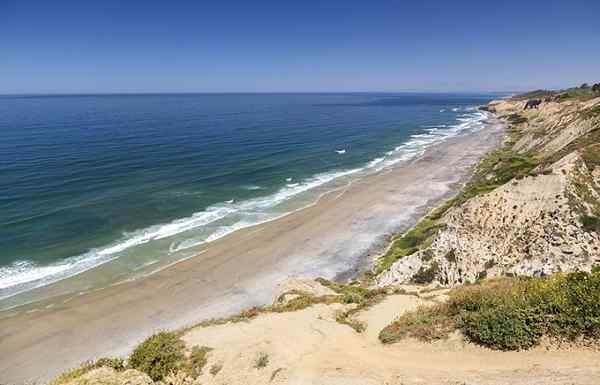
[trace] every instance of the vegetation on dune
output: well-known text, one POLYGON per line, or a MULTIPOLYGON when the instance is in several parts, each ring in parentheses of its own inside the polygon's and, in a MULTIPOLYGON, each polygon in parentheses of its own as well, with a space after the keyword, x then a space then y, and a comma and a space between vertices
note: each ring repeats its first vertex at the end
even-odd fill
POLYGON ((466 185, 464 190, 458 197, 459 202, 461 203, 477 195, 491 191, 515 178, 520 179, 526 176, 530 175, 531 171, 539 164, 532 154, 526 153, 519 153, 505 147, 501 149, 494 151, 479 164, 473 177, 470 182, 466 185))
POLYGON ((411 337, 426 341, 430 341, 445 338, 454 330, 460 329, 468 339, 476 343, 500 350, 519 350, 529 348, 537 344, 544 335, 571 340, 583 337, 596 340, 600 338, 600 269, 596 268, 591 272, 578 272, 567 274, 556 274, 550 277, 540 278, 503 278, 484 281, 474 285, 468 285, 453 289, 447 303, 407 313, 381 331, 379 338, 384 343, 392 343, 406 337, 411 337))
POLYGON ((584 119, 588 119, 600 117, 600 104, 597 104, 592 107, 582 111, 582 114, 584 119))
POLYGON ((133 368, 143 372, 147 374, 155 381, 161 380, 170 373, 183 369, 185 358, 184 352, 185 346, 179 335, 173 332, 160 332, 148 338, 136 347, 129 358, 129 365, 133 368))
POLYGON ((558 91, 542 90, 537 90, 518 95, 513 98, 516 100, 540 99, 551 98, 556 98, 555 101, 562 101, 574 99, 581 99, 586 100, 598 96, 600 93, 600 83, 589 85, 588 83, 584 83, 578 87, 574 87, 558 91))
MULTIPOLYGON (((600 233, 600 202, 597 197, 600 193, 600 189, 589 176, 578 172, 573 175, 572 180, 575 192, 569 194, 569 204, 573 210, 577 213, 584 229, 589 232, 595 232, 600 233)), ((581 156, 588 170, 593 171, 600 166, 600 125, 597 124, 595 128, 585 135, 581 136, 547 158, 543 159, 540 167, 551 165, 566 155, 573 152, 578 152, 581 156)), ((582 111, 583 118, 586 119, 600 117, 600 104, 586 110, 582 111)))
POLYGON ((191 377, 195 378, 201 374, 203 369, 207 362, 207 354, 213 349, 203 346, 194 346, 187 355, 185 345, 181 338, 181 333, 173 332, 160 332, 151 336, 138 345, 133 351, 129 357, 127 366, 145 373, 155 381, 162 380, 170 374, 182 372, 191 377))
POLYGON ((527 122, 527 118, 519 114, 515 113, 513 113, 507 117, 507 120, 512 124, 521 124, 527 122))
POLYGON ((397 342, 406 337, 412 337, 420 340, 429 342, 445 338, 456 329, 456 317, 448 316, 447 304, 438 304, 433 306, 420 306, 416 311, 407 313, 402 316, 396 321, 389 325, 380 332, 379 338, 382 343, 387 344, 397 342))
POLYGON ((556 94, 556 92, 555 91, 547 90, 539 89, 541 90, 536 90, 532 91, 522 94, 516 96, 515 99, 521 100, 539 98, 543 98, 552 96, 556 94))
MULTIPOLYGON (((429 245, 431 241, 439 229, 443 228, 442 224, 438 223, 441 216, 435 209, 433 215, 438 214, 440 217, 432 217, 431 215, 423 219, 407 232, 398 237, 394 237, 388 250, 378 263, 377 272, 379 273, 389 269, 392 264, 401 258, 412 254, 429 245)), ((443 208, 444 212, 451 206, 443 208)))
POLYGON ((582 88, 581 86, 576 88, 571 88, 566 90, 558 94, 559 101, 562 101, 574 99, 580 99, 585 100, 593 98, 599 95, 596 90, 595 92, 591 87, 582 88))
POLYGON ((229 317, 209 319, 191 327, 205 327, 230 323, 247 322, 255 318, 261 314, 268 313, 281 313, 301 310, 317 304, 324 304, 341 303, 343 299, 338 295, 331 295, 317 296, 298 290, 292 290, 283 294, 271 305, 259 306, 244 310, 237 314, 229 317), (295 297, 286 301, 282 301, 283 297, 288 295, 294 295, 295 297))
POLYGON ((587 167, 592 171, 597 167, 600 167, 600 143, 595 143, 591 145, 584 148, 581 154, 581 156, 587 167))
POLYGON ((589 232, 595 232, 600 234, 600 217, 591 215, 582 215, 580 218, 581 221, 584 229, 589 232))
POLYGON ((357 285, 342 285, 318 277, 316 281, 338 293, 341 297, 341 302, 345 304, 357 304, 349 310, 338 312, 336 316, 336 322, 347 325, 359 333, 363 332, 366 328, 365 324, 352 318, 352 316, 382 301, 387 294, 386 290, 381 288, 375 289, 370 289, 357 285))
MULTIPOLYGON (((559 150, 541 160, 540 164, 542 168, 543 167, 547 167, 561 159, 568 154, 576 151, 580 153, 588 152, 585 149, 590 146, 600 143, 600 125, 599 125, 586 134, 574 140, 559 150)), ((585 160, 585 154, 584 157, 585 160)))
POLYGON ((584 230, 588 232, 595 232, 600 234, 600 202, 596 196, 600 193, 596 191, 594 196, 594 188, 584 183, 586 179, 579 176, 579 180, 576 180, 574 184, 576 188, 575 194, 581 200, 576 200, 573 193, 569 195, 569 205, 578 213, 579 218, 584 230))
POLYGON ((204 367, 207 363, 207 354, 214 349, 204 346, 194 346, 191 351, 189 357, 188 362, 186 366, 185 371, 194 378, 198 377, 201 374, 204 367))

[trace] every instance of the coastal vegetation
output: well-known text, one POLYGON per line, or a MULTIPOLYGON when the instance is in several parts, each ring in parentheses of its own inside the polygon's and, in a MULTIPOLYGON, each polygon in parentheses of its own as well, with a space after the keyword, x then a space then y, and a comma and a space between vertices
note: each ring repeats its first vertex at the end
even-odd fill
POLYGON ((600 93, 600 83, 589 85, 588 83, 584 83, 577 87, 573 87, 557 91, 545 90, 537 90, 529 92, 516 96, 515 98, 520 100, 533 99, 552 99, 558 101, 563 101, 576 99, 585 100, 598 96, 600 93))
POLYGON ((363 332, 366 328, 365 324, 352 318, 353 315, 365 310, 382 301, 387 296, 387 291, 381 288, 369 289, 358 284, 344 285, 321 278, 315 280, 324 286, 329 288, 341 296, 341 303, 348 304, 356 304, 348 310, 340 311, 336 314, 336 322, 347 325, 359 333, 363 332))
POLYGON ((185 346, 179 335, 173 332, 160 332, 148 338, 135 348, 129 358, 128 365, 132 368, 148 374, 154 381, 161 380, 171 372, 184 369, 186 362, 184 351, 185 346))
POLYGON ((599 92, 597 88, 597 84, 592 87, 590 87, 585 84, 583 86, 571 88, 559 93, 558 96, 559 101, 569 100, 574 99, 590 99, 597 96, 599 92))
POLYGON ((467 285, 453 289, 447 302, 431 307, 423 307, 414 312, 407 313, 381 331, 379 337, 382 342, 387 344, 396 342, 406 337, 413 337, 426 342, 446 338, 451 333, 459 328, 470 341, 495 349, 504 350, 519 350, 529 348, 538 344, 543 335, 571 341, 581 338, 596 340, 600 339, 600 268, 596 267, 592 272, 576 272, 568 274, 558 274, 542 278, 502 278, 486 280, 473 285, 467 285))
MULTIPOLYGON (((195 378, 199 376, 207 362, 207 354, 213 349, 203 346, 194 346, 188 353, 179 332, 169 332, 163 331, 151 336, 138 345, 126 360, 119 358, 104 358, 84 363, 81 366, 65 372, 52 381, 49 385, 61 385, 72 381, 95 369, 102 368, 111 368, 118 372, 122 372, 128 369, 135 369, 147 375, 154 381, 162 381, 170 375, 175 375, 179 373, 195 378)), ((216 374, 220 369, 211 366, 210 372, 216 374)))

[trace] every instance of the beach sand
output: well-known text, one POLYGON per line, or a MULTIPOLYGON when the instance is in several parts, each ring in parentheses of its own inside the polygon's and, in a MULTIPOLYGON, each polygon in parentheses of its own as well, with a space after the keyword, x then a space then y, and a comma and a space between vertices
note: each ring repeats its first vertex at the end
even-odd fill
POLYGON ((274 221, 244 229, 199 248, 196 256, 173 265, 142 279, 122 283, 76 296, 60 297, 31 306, 14 309, 0 314, 0 383, 18 383, 47 380, 64 369, 78 365, 83 360, 112 355, 126 355, 135 344, 157 330, 183 327, 204 319, 228 315, 250 306, 270 302, 274 287, 289 276, 324 277, 348 277, 355 273, 392 232, 405 229, 414 224, 425 211, 451 195, 468 175, 470 167, 485 153, 499 144, 503 130, 497 122, 477 132, 456 137, 431 147, 418 159, 355 181, 350 185, 325 195, 315 204, 274 221))

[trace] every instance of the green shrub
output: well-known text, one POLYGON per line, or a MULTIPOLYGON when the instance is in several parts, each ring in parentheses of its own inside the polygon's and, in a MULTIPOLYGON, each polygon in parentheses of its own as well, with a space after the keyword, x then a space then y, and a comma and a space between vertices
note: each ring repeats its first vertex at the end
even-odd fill
POLYGON ((117 371, 121 371, 125 369, 126 367, 125 362, 123 359, 119 358, 108 358, 104 357, 99 359, 94 363, 95 368, 96 367, 109 367, 117 371))
MULTIPOLYGON (((395 262, 401 258, 412 254, 416 252, 427 245, 433 237, 443 226, 437 222, 437 218, 433 218, 429 216, 417 223, 417 225, 399 237, 393 239, 389 249, 384 256, 380 259, 377 270, 379 272, 387 270, 395 262)), ((431 215, 441 215, 438 210, 434 210, 431 215)))
POLYGON ((352 314, 349 312, 338 312, 336 315, 336 322, 349 326, 353 329, 358 333, 361 333, 366 330, 366 325, 363 323, 359 321, 352 319, 351 316, 352 314))
POLYGON ((379 337, 382 342, 389 343, 394 342, 406 336, 411 336, 426 340, 442 338, 454 329, 460 328, 466 337, 476 343, 500 350, 515 350, 526 349, 537 344, 543 335, 571 339, 582 337, 593 339, 600 339, 600 268, 594 268, 591 273, 581 272, 566 274, 558 274, 544 278, 499 278, 486 280, 473 285, 467 285, 453 289, 446 304, 423 309, 403 315, 400 319, 383 329, 379 337))
POLYGON ((443 304, 426 307, 421 307, 414 312, 410 312, 403 314, 400 318, 380 331, 379 338, 381 342, 387 344, 396 342, 406 337, 412 337, 427 342, 446 338, 450 332, 456 329, 456 316, 449 311, 447 304, 443 304))
POLYGON ((184 343, 180 338, 179 334, 172 332, 160 332, 148 338, 135 348, 129 358, 129 365, 133 368, 141 371, 147 374, 155 381, 161 380, 172 371, 176 371, 183 368, 185 358, 184 353, 184 343))
POLYGON ((508 305, 491 308, 486 308, 476 312, 465 313, 461 318, 460 326, 465 334, 474 342, 502 350, 519 350, 528 348, 535 345, 543 334, 543 317, 534 308, 526 307, 521 308, 508 305))
POLYGON ((556 309, 558 310, 552 320, 551 329, 555 334, 559 334, 565 337, 573 339, 580 335, 592 338, 600 338, 600 271, 597 267, 591 274, 583 272, 578 272, 567 275, 565 279, 560 282, 556 289, 559 294, 556 309))
POLYGON ((595 216, 586 215, 582 215, 580 218, 581 221, 584 229, 588 232, 595 232, 600 233, 600 218, 595 216))
POLYGON ((522 116, 519 114, 514 113, 514 114, 509 115, 507 119, 511 124, 519 124, 527 122, 527 118, 522 116))
POLYGON ((187 367, 186 372, 194 378, 198 377, 201 373, 208 360, 206 356, 213 349, 205 346, 200 347, 198 346, 194 346, 191 351, 189 358, 187 367))
MULTIPOLYGON (((584 149, 582 153, 582 157, 587 166, 590 170, 594 170, 596 167, 600 167, 600 144, 595 144, 588 146, 584 149)), ((598 113, 600 116, 600 105, 596 107, 598 109, 598 113)))
POLYGON ((366 325, 359 321, 352 319, 353 315, 370 307, 382 301, 387 294, 385 289, 369 289, 355 285, 344 285, 335 283, 318 277, 316 281, 342 295, 342 303, 349 304, 357 304, 352 308, 345 311, 341 311, 336 314, 336 322, 349 326, 357 332, 360 333, 366 330, 366 325))

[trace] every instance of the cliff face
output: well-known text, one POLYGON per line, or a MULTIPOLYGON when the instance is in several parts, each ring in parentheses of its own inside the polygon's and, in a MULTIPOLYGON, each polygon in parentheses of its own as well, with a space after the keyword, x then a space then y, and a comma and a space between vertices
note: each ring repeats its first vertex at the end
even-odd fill
POLYGON ((600 264, 600 167, 596 163, 600 157, 600 97, 585 101, 576 100, 543 103, 538 109, 523 110, 525 101, 511 99, 492 102, 487 108, 507 123, 509 135, 505 147, 486 159, 489 168, 478 176, 482 181, 498 179, 500 173, 505 179, 507 171, 515 174, 509 181, 488 191, 476 194, 448 209, 439 220, 439 229, 417 252, 399 259, 386 271, 378 276, 377 283, 381 286, 409 281, 419 274, 428 271, 433 280, 445 285, 453 285, 476 280, 487 276, 516 275, 538 276, 560 271, 589 270, 595 264, 600 264), (517 172, 524 158, 531 163, 525 174, 517 172))

